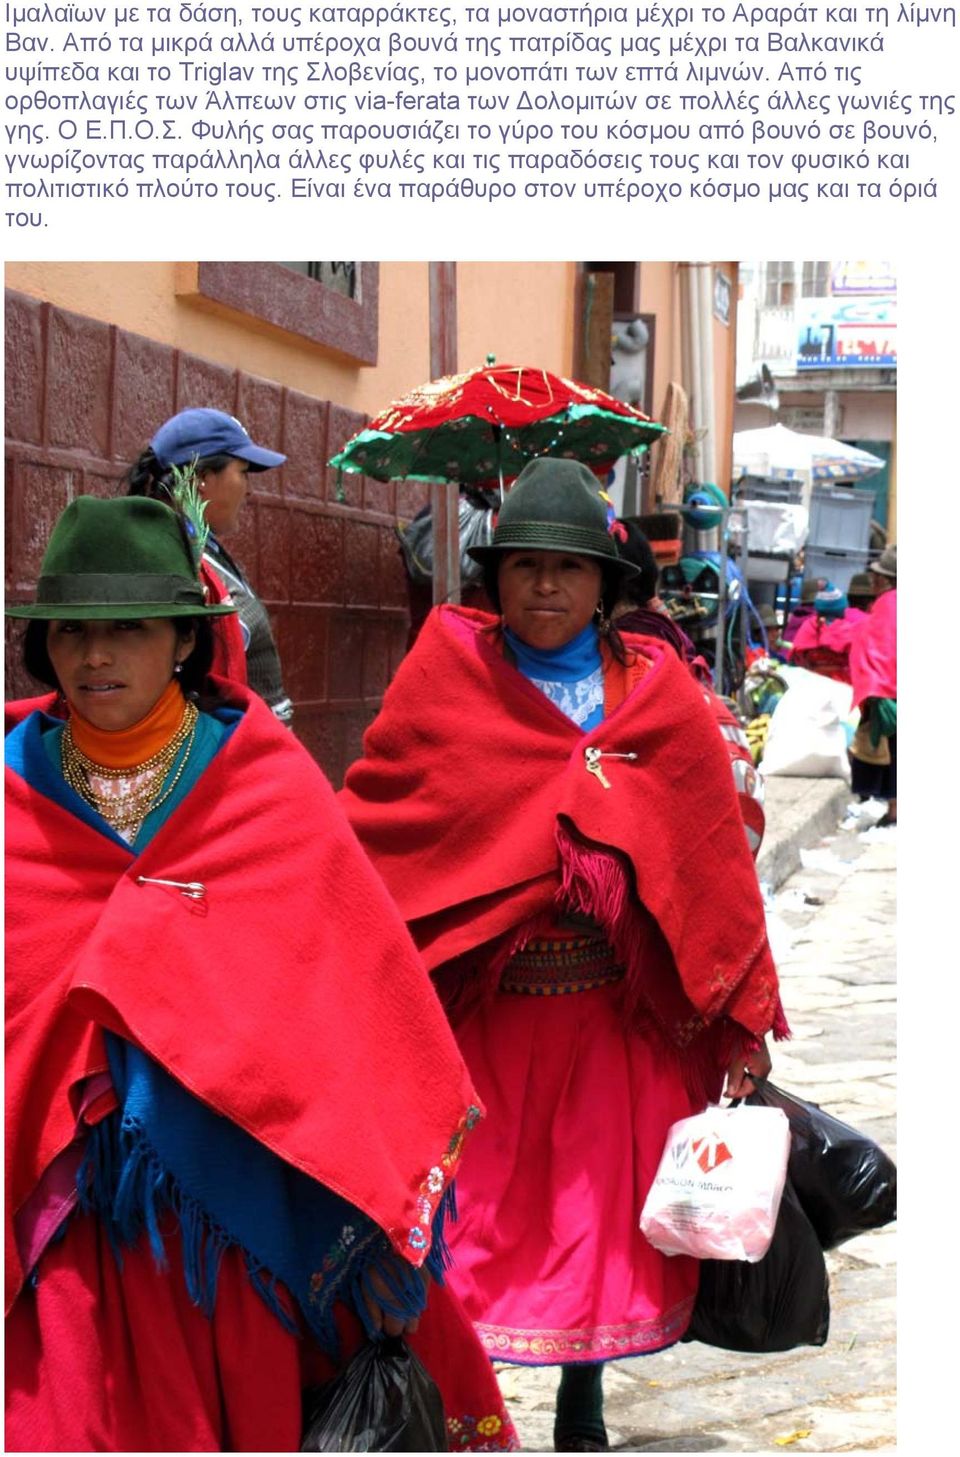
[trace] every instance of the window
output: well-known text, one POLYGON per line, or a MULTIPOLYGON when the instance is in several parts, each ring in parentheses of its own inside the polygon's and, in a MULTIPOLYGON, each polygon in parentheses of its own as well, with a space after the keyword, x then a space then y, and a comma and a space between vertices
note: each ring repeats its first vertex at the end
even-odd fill
POLYGON ((830 292, 831 262, 803 262, 802 270, 801 297, 807 298, 811 297, 818 298, 828 296, 830 292))
POLYGON ((356 262, 318 262, 284 262, 281 266, 298 272, 348 298, 358 298, 360 264, 356 262))
POLYGON ((764 285, 763 290, 763 302, 765 307, 772 308, 790 306, 794 301, 794 264, 791 260, 779 262, 767 262, 763 268, 764 285))
POLYGON ((202 262, 183 266, 184 277, 177 290, 180 297, 190 298, 259 319, 277 328, 309 340, 365 365, 378 362, 378 316, 379 266, 375 263, 202 262))

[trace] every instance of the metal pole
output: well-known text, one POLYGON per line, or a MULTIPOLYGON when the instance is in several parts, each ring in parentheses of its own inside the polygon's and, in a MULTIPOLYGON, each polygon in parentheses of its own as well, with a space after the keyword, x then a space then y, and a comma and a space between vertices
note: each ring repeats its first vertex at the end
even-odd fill
POLYGON ((730 508, 722 509, 718 537, 718 586, 717 619, 714 673, 714 685, 717 692, 722 696, 722 683, 725 636, 726 580, 726 570, 727 522, 730 508))

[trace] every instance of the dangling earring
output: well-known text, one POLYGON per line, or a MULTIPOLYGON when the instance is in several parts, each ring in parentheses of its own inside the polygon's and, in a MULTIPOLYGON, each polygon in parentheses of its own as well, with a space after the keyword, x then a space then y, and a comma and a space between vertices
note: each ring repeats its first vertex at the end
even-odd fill
POLYGON ((183 665, 181 662, 177 662, 174 666, 174 671, 173 669, 175 675, 180 675, 183 670, 183 665))
POLYGON ((611 624, 609 619, 604 614, 603 604, 601 600, 596 606, 594 615, 596 619, 597 630, 600 635, 605 636, 609 634, 611 624))

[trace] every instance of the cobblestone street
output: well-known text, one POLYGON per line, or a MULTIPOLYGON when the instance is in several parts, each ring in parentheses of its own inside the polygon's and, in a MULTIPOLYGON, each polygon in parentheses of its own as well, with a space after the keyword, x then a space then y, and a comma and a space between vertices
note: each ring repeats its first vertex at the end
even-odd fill
MULTIPOLYGON (((612 1447, 635 1451, 837 1452, 895 1447, 895 1225, 848 1242, 826 1256, 831 1282, 831 1324, 828 1344, 769 1356, 747 1356, 695 1344, 681 1344, 654 1356, 612 1364, 605 1374, 606 1420, 612 1447)), ((895 829, 863 832, 841 830, 802 855, 803 865, 776 893, 770 911, 770 933, 781 976, 783 1000, 794 1040, 774 1046, 772 1080, 870 1134, 896 1159, 895 829)), ((499 1377, 526 1450, 551 1450, 556 1370, 505 1367, 499 1377)))

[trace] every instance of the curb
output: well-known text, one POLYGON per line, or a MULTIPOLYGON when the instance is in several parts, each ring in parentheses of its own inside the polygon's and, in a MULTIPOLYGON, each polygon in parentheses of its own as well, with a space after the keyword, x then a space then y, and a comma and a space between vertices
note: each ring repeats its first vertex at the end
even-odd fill
POLYGON ((801 866, 801 850, 811 847, 836 828, 850 802, 851 789, 843 779, 818 779, 772 776, 765 781, 765 807, 767 829, 757 862, 757 873, 761 884, 775 890, 801 866))

